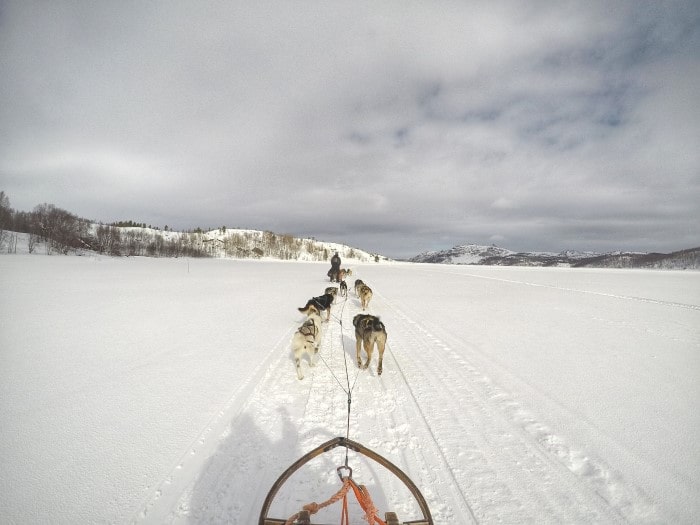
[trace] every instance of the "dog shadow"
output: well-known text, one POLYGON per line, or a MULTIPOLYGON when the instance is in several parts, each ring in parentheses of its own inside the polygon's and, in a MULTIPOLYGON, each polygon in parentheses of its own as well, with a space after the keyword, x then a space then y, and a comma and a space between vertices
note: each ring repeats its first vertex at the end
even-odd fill
POLYGON ((356 370, 358 369, 356 361, 356 340, 354 336, 354 328, 350 335, 344 332, 342 338, 343 349, 345 354, 345 359, 347 359, 349 368, 352 364, 352 368, 356 370))
POLYGON ((362 310, 362 303, 360 298, 356 296, 353 297, 354 304, 359 310, 361 313, 365 313, 366 312, 362 310))

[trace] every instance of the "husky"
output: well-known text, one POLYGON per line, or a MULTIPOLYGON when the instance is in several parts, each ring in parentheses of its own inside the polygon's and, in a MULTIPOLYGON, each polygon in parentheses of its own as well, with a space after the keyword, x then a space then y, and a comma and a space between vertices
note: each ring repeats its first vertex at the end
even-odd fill
POLYGON ((340 269, 338 272, 337 276, 337 280, 339 281, 343 281, 347 277, 351 276, 352 274, 352 270, 350 269, 340 269))
POLYGON ((320 312, 325 310, 327 313, 327 317, 326 321, 330 320, 331 306, 334 301, 338 288, 332 287, 332 293, 326 293, 322 296, 314 297, 308 300, 305 306, 298 308, 299 311, 307 315, 310 308, 315 307, 320 312))
POLYGON ((340 296, 347 297, 347 292, 348 292, 346 280, 342 280, 339 287, 340 289, 340 296))
POLYGON ((291 345, 294 355, 295 363, 298 379, 301 380, 304 378, 300 365, 302 355, 306 353, 309 360, 309 366, 315 366, 314 356, 318 353, 321 336, 321 331, 322 321, 318 310, 313 306, 309 306, 307 314, 308 316, 306 320, 293 335, 291 345))
POLYGON ((334 287, 330 286, 330 287, 325 288, 324 294, 332 294, 335 296, 337 296, 338 292, 338 287, 334 287))
POLYGON ((356 346, 356 355, 358 368, 367 369, 370 363, 375 343, 378 351, 378 359, 377 374, 381 376, 382 372, 383 354, 385 349, 387 334, 384 324, 380 321, 379 317, 365 314, 357 314, 353 319, 353 325, 355 326, 356 346), (367 357, 366 361, 363 365, 361 355, 361 346, 363 346, 367 357))
POLYGON ((366 310, 372 297, 373 293, 370 287, 363 283, 357 289, 356 287, 356 292, 361 302, 362 310, 366 310))
POLYGON ((356 279, 354 285, 355 294, 359 297, 359 295, 358 290, 361 285, 364 285, 364 282, 360 279, 356 279))

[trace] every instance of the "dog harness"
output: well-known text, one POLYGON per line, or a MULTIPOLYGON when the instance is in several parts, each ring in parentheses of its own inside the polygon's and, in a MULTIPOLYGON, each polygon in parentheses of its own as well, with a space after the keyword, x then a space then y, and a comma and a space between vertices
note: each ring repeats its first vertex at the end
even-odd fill
POLYGON ((315 323, 314 319, 307 319, 304 323, 297 331, 304 336, 307 341, 311 342, 315 341, 318 334, 318 328, 315 323))
MULTIPOLYGON (((314 297, 312 300, 314 304, 315 305, 321 310, 326 310, 327 307, 325 306, 320 302, 318 297, 314 297)), ((324 296, 326 295, 322 296, 320 297, 326 297, 324 296)))

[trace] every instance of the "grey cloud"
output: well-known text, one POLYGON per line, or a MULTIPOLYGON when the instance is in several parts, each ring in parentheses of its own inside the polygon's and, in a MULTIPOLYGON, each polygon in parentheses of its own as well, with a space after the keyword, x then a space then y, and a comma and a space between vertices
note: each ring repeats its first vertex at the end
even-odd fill
POLYGON ((130 219, 180 228, 242 226, 346 242, 395 257, 467 242, 498 242, 511 249, 612 249, 671 250, 699 244, 700 203, 699 113, 696 90, 700 78, 699 9, 695 2, 620 2, 496 4, 492 2, 399 3, 353 2, 305 4, 270 2, 198 5, 185 2, 120 3, 4 3, 0 16, 0 92, 7 103, 0 105, 0 186, 19 210, 47 201, 96 220, 130 219))

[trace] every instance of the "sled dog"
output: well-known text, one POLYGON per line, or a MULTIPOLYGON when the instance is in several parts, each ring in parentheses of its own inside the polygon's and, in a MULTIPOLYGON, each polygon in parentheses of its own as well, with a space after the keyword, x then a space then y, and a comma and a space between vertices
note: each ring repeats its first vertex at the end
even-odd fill
POLYGON ((340 288, 340 296, 347 297, 347 293, 348 289, 347 288, 347 284, 345 280, 341 280, 339 288, 340 288))
POLYGON ((361 284, 356 290, 361 302, 363 312, 368 306, 373 294, 371 288, 365 284, 361 284))
POLYGON ((315 307, 319 312, 323 311, 327 311, 327 317, 326 321, 330 319, 331 306, 334 300, 337 289, 333 288, 333 293, 327 293, 321 296, 315 297, 309 299, 304 307, 297 308, 299 311, 307 315, 310 307, 315 307))
POLYGON ((381 376, 382 372, 383 354, 385 349, 387 334, 385 327, 378 317, 372 315, 362 314, 357 314, 353 319, 353 325, 355 326, 356 346, 356 355, 358 368, 367 369, 370 363, 374 346, 376 345, 378 352, 378 359, 377 374, 381 376), (362 364, 361 350, 362 345, 367 355, 366 363, 362 364))
POLYGON ((306 353, 309 360, 309 366, 315 366, 314 356, 318 353, 321 336, 321 331, 322 321, 318 310, 313 306, 309 306, 307 313, 308 316, 306 320, 293 335, 291 345, 294 355, 295 364, 298 378, 301 381, 304 377, 300 365, 303 354, 306 353))
POLYGON ((353 274, 352 273, 351 269, 340 269, 338 272, 337 276, 337 280, 339 281, 343 281, 347 277, 351 276, 353 274))
POLYGON ((337 296, 338 291, 338 287, 331 287, 333 286, 325 288, 324 294, 332 294, 335 296, 337 296))
POLYGON ((354 287, 355 293, 359 298, 359 295, 358 290, 361 285, 364 285, 364 282, 360 279, 356 279, 355 282, 354 287))

